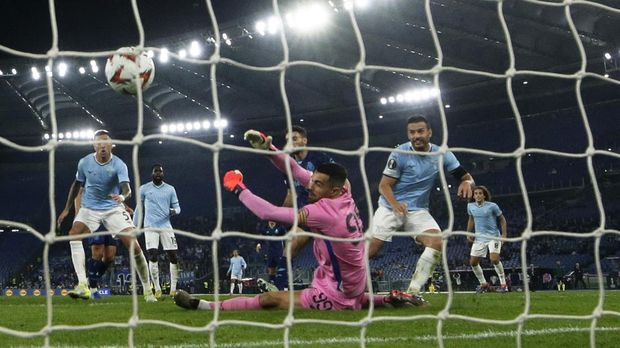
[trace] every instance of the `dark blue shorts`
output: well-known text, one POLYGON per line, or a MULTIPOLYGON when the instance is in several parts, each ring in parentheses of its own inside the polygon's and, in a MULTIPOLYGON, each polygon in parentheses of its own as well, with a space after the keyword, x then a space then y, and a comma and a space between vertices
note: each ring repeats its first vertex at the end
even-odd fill
POLYGON ((114 239, 111 235, 107 235, 99 234, 95 232, 92 237, 87 238, 87 242, 89 246, 96 245, 114 246, 118 247, 119 245, 120 240, 116 239, 114 239))

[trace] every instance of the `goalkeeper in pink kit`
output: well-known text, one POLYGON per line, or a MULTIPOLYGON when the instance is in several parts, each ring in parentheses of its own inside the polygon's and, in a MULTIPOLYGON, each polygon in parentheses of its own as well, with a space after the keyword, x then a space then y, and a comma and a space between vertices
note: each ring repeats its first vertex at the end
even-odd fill
MULTIPOLYGON (((306 227, 319 234, 339 238, 355 239, 363 237, 363 226, 349 188, 345 186, 347 175, 346 168, 336 163, 326 163, 319 166, 313 173, 301 167, 294 161, 290 161, 293 177, 309 189, 309 204, 295 212, 292 208, 275 206, 252 193, 243 182, 243 175, 238 171, 230 171, 225 174, 223 184, 226 189, 235 193, 243 204, 261 219, 275 221, 286 224, 293 224, 296 213, 300 226, 306 227)), ((365 293, 367 278, 363 241, 333 241, 315 238, 313 243, 313 253, 318 263, 310 288, 294 292, 294 306, 300 308, 326 310, 360 309, 366 307, 372 300, 377 307, 411 305, 425 305, 421 298, 393 290, 388 296, 376 295, 371 297, 365 293)), ((216 303, 198 299, 183 291, 178 291, 175 297, 175 303, 183 308, 212 310, 218 304, 221 310, 239 310, 275 308, 285 309, 289 307, 289 295, 287 291, 268 292, 252 297, 239 297, 216 303)), ((245 138, 254 148, 266 150, 277 150, 271 143, 271 138, 257 131, 250 130, 245 133, 245 138)), ((278 169, 285 172, 286 154, 273 154, 268 157, 278 169)))

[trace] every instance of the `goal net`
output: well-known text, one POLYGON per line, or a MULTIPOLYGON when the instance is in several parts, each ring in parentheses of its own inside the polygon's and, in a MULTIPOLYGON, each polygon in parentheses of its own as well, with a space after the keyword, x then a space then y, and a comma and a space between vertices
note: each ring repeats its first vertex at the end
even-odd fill
MULTIPOLYGON (((385 162, 394 145, 405 142, 405 119, 413 113, 429 113, 440 155, 452 150, 480 185, 490 185, 498 196, 507 197, 505 214, 516 218, 520 230, 510 234, 505 245, 515 253, 510 267, 521 280, 522 310, 511 319, 487 318, 481 305, 479 315, 464 314, 455 303, 463 269, 455 260, 469 257, 469 249, 465 250, 464 205, 455 199, 455 189, 440 160, 440 180, 431 198, 433 214, 442 226, 443 253, 440 267, 446 295, 445 305, 421 313, 413 311, 397 316, 386 315, 372 305, 353 321, 300 312, 291 304, 282 322, 241 320, 216 309, 207 324, 191 326, 166 320, 166 309, 162 309, 160 321, 141 317, 142 300, 136 291, 135 266, 131 261, 132 311, 128 320, 82 325, 56 322, 54 316, 58 302, 51 279, 50 249, 89 236, 67 236, 57 229, 58 198, 66 193, 56 177, 59 149, 70 147, 89 149, 93 142, 75 131, 67 136, 59 125, 59 103, 76 102, 96 122, 103 124, 85 101, 67 94, 60 102, 58 89, 68 90, 56 76, 58 62, 69 59, 82 62, 111 55, 116 51, 64 51, 59 44, 57 3, 49 0, 49 12, 52 28, 52 46, 45 54, 32 53, 0 45, 3 53, 36 62, 41 70, 13 71, 0 65, 6 88, 14 91, 32 108, 32 96, 19 94, 25 87, 15 85, 9 77, 21 74, 36 75, 44 81, 49 114, 37 120, 49 128, 42 145, 24 145, 7 130, 0 143, 15 152, 48 155, 50 231, 37 229, 20 219, 0 219, 0 225, 25 231, 43 243, 43 275, 41 293, 46 296, 47 323, 34 332, 0 325, 0 335, 24 338, 44 338, 45 346, 54 345, 52 335, 64 331, 85 331, 101 328, 128 328, 127 346, 155 345, 159 342, 142 342, 135 337, 141 326, 154 325, 208 335, 208 346, 228 346, 217 335, 225 327, 234 326, 280 330, 282 341, 247 342, 249 346, 343 344, 356 345, 434 343, 441 347, 453 345, 450 340, 512 337, 520 348, 525 336, 576 332, 589 335, 590 346, 597 346, 597 332, 616 330, 599 324, 603 318, 620 318, 620 311, 606 307, 608 289, 603 251, 606 241, 615 244, 620 232, 610 220, 611 211, 619 207, 603 188, 617 186, 617 177, 603 175, 620 157, 617 144, 605 142, 615 136, 599 124, 618 121, 607 111, 618 103, 613 98, 584 96, 584 90, 618 89, 618 50, 605 52, 610 45, 592 33, 618 28, 620 9, 615 3, 574 0, 556 1, 413 1, 398 20, 383 12, 399 0, 373 1, 354 0, 302 2, 273 0, 269 17, 244 19, 244 24, 221 24, 210 0, 204 3, 211 27, 201 29, 208 49, 203 55, 191 53, 196 44, 175 52, 166 48, 166 42, 149 47, 142 22, 145 4, 130 1, 139 40, 123 44, 151 53, 158 65, 169 60, 174 71, 192 76, 194 82, 205 86, 203 95, 196 99, 168 74, 167 94, 191 100, 195 109, 210 115, 215 132, 205 137, 192 136, 192 131, 208 127, 199 120, 166 123, 164 108, 140 89, 128 109, 135 113, 135 124, 112 142, 119 147, 131 148, 130 170, 137 205, 142 204, 138 189, 148 173, 142 159, 144 144, 179 144, 198 149, 211 165, 208 183, 198 178, 205 167, 188 163, 185 178, 197 185, 210 185, 215 219, 208 232, 174 226, 177 236, 209 246, 214 301, 221 301, 221 243, 238 238, 250 240, 290 240, 300 234, 322 239, 332 238, 308 232, 295 233, 295 226, 283 237, 265 237, 232 220, 248 215, 229 207, 235 203, 221 187, 222 174, 234 166, 261 168, 246 178, 249 188, 264 168, 280 176, 263 158, 266 152, 253 149, 242 141, 243 131, 250 128, 275 132, 284 154, 301 150, 283 137, 296 124, 310 124, 309 133, 322 139, 303 149, 327 152, 345 162, 352 177, 354 196, 364 214, 366 251, 372 238, 371 224, 378 194, 377 187, 385 162), (577 240, 593 243, 585 253, 593 253, 592 287, 598 290, 596 303, 588 314, 533 311, 530 277, 544 277, 537 273, 541 242, 552 250, 560 240, 574 246, 577 240), (547 187, 532 187, 538 178, 576 170, 583 171, 583 189, 591 194, 586 217, 593 227, 573 231, 559 230, 540 221, 560 213, 546 205, 543 212, 531 200, 533 192, 542 192, 543 200, 556 194, 568 201, 576 197, 557 193, 574 184, 554 183, 547 187), (273 84, 256 87, 275 90, 279 98, 264 111, 269 117, 224 117, 221 105, 223 99, 234 105, 233 83, 256 84, 261 73, 273 76, 273 84), (379 338, 368 329, 378 323, 408 323, 412 329, 421 320, 435 323, 435 335, 417 336, 418 341, 379 338), (359 328, 359 335, 342 339, 296 340, 293 333, 311 324, 359 328), (494 331, 472 336, 448 334, 445 327, 461 321, 489 326, 516 327, 515 331, 494 331), (527 324, 539 320, 571 320, 590 323, 588 328, 562 327, 538 331, 528 329, 527 324), (331 16, 348 25, 345 30, 338 26, 330 35, 304 36, 298 33, 316 27, 331 16), (235 48, 242 39, 256 52, 265 48, 251 42, 268 38, 277 44, 245 61, 235 48), (527 171, 536 160, 549 157, 547 171, 537 176, 527 171), (480 18, 494 18, 493 29, 477 33, 480 18), (564 146, 562 138, 570 143, 574 129, 580 130, 581 146, 564 146), (324 57, 299 42, 330 47, 324 57), (420 45, 396 37, 425 34, 420 45), (248 77, 240 81, 225 75, 232 70, 241 71, 248 77), (540 108, 530 105, 544 99, 555 106, 540 108), (536 46, 561 41, 554 50, 536 46), (146 126, 149 117, 158 121, 161 127, 146 126), (560 63, 552 56, 557 53, 569 58, 560 63), (526 11, 539 11, 539 23, 526 11), (305 68, 305 81, 293 76, 305 68), (593 25, 587 17, 606 18, 593 25), (535 38, 536 29, 551 38, 535 38), (566 95, 574 99, 573 104, 563 102, 566 95), (580 160, 580 169, 567 165, 580 160), (369 25, 370 16, 381 19, 369 25), (348 83, 350 91, 337 90, 348 83), (478 51, 483 46, 494 54, 478 51), (548 139, 560 140, 555 147, 548 139), (599 130, 604 141, 596 141, 599 130), (472 115, 480 110, 487 115, 472 115)), ((412 247, 410 230, 393 233, 406 250, 397 250, 399 245, 386 246, 384 253, 403 253, 404 261, 393 257, 381 262, 366 259, 369 291, 377 291, 381 286, 372 286, 373 270, 402 263, 405 289, 420 251, 412 247)), ((287 247, 289 288, 293 289, 299 265, 287 247)), ((92 78, 102 87, 106 80, 91 64, 92 78)), ((254 93, 246 98, 262 102, 273 93, 254 93)), ((288 162, 286 175, 290 184, 293 175, 288 162)), ((140 238, 144 230, 140 227, 131 235, 140 238)), ((184 207, 202 203, 181 201, 184 207)))

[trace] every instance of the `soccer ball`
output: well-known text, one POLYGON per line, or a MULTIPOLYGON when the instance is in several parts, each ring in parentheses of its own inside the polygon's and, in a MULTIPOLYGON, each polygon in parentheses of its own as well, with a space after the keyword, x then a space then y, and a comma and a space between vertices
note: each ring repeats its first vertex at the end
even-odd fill
POLYGON ((107 81, 111 88, 118 93, 136 95, 137 89, 135 79, 139 79, 138 83, 141 87, 143 91, 147 89, 153 81, 155 72, 153 60, 143 51, 139 53, 134 47, 124 47, 117 50, 117 53, 107 58, 105 69, 105 73, 107 81))

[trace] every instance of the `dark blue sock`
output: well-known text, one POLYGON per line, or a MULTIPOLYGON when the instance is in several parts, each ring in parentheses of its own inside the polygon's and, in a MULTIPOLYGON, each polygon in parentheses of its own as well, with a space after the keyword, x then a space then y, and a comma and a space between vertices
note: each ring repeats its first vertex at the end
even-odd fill
POLYGON ((88 273, 87 275, 89 283, 89 287, 92 288, 96 288, 98 283, 99 277, 98 273, 97 275, 96 263, 100 261, 98 261, 91 258, 87 262, 88 273))
POLYGON ((287 259, 284 255, 278 260, 277 272, 274 280, 274 284, 279 290, 283 290, 288 287, 288 282, 287 263, 287 259))
POLYGON ((107 269, 108 265, 101 261, 90 259, 89 261, 88 270, 89 288, 98 288, 99 280, 104 273, 107 269))

